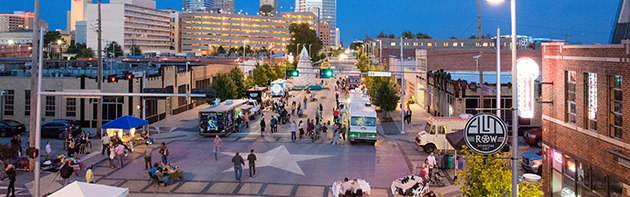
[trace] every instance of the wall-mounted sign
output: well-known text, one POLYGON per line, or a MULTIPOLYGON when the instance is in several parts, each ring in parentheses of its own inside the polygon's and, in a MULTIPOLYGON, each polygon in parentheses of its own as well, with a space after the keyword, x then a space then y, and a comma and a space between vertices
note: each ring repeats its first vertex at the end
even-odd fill
POLYGON ((504 122, 500 118, 493 114, 487 113, 482 113, 474 116, 468 120, 464 130, 464 141, 469 148, 475 152, 486 155, 495 153, 503 148, 503 147, 507 141, 507 128, 504 122))
POLYGON ((540 75, 539 67, 536 62, 532 59, 528 57, 524 57, 517 60, 517 72, 518 102, 519 116, 526 118, 532 118, 534 114, 534 106, 535 102, 534 93, 534 81, 540 75))

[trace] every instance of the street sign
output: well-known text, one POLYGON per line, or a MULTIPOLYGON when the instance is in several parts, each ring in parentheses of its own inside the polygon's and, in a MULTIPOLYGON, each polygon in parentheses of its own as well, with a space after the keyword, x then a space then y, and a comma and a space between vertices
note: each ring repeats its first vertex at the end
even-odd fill
MULTIPOLYGON (((99 93, 101 92, 97 89, 63 89, 63 92, 73 92, 90 93, 99 93)), ((75 95, 71 96, 63 96, 63 98, 100 98, 100 96, 82 96, 75 95)))
POLYGON ((486 155, 494 153, 502 149, 501 148, 506 144, 508 136, 507 135, 507 128, 504 122, 500 118, 493 114, 487 113, 482 113, 476 115, 469 120, 466 125, 464 131, 464 141, 469 148, 475 152, 486 155))
POLYGON ((389 77, 391 76, 391 72, 386 72, 372 71, 368 71, 368 76, 374 77, 375 76, 389 77))

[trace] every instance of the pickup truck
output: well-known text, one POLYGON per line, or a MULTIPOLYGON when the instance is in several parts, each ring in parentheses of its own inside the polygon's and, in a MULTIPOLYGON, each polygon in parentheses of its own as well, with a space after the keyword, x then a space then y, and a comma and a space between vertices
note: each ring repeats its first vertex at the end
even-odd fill
POLYGON ((521 165, 524 171, 529 172, 533 172, 539 175, 543 174, 542 173, 542 151, 537 151, 535 152, 531 152, 523 154, 523 159, 522 157, 521 165))

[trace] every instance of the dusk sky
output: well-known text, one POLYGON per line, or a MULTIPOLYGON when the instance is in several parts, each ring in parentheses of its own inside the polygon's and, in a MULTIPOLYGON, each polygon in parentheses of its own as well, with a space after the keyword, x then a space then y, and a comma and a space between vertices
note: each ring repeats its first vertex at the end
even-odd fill
MULTIPOLYGON (((477 1, 473 0, 337 0, 337 24, 341 31, 341 41, 347 46, 355 39, 362 40, 365 34, 375 37, 382 31, 387 34, 393 33, 398 37, 402 31, 408 30, 414 33, 422 32, 428 34, 434 38, 447 39, 452 36, 466 38, 477 33, 477 1)), ((571 35, 568 40, 572 42, 581 42, 586 44, 599 43, 606 44, 610 43, 610 37, 620 0, 554 0, 550 1, 530 0, 518 0, 516 4, 517 12, 517 33, 521 35, 557 39, 564 39, 563 33, 571 35)), ((502 35, 510 34, 510 12, 509 1, 498 3, 492 3, 482 0, 481 4, 482 30, 483 34, 496 34, 496 27, 500 26, 502 35)), ((70 10, 70 0, 41 0, 41 18, 47 21, 51 30, 66 28, 66 11, 70 10)), ((0 13, 11 13, 18 10, 33 11, 34 0, 1 0, 0 13)), ((255 15, 258 10, 258 0, 235 0, 236 10, 255 15)), ((157 9, 164 9, 171 8, 181 10, 183 0, 157 0, 157 9)), ((279 0, 280 11, 291 11, 295 4, 295 0, 279 0)))

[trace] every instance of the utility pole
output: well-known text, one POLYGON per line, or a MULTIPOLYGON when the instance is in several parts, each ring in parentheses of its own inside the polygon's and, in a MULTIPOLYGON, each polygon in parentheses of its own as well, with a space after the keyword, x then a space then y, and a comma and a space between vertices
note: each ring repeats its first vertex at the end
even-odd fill
POLYGON ((400 47, 401 45, 400 53, 401 51, 400 58, 400 63, 401 73, 403 73, 401 77, 401 103, 400 107, 401 111, 401 134, 405 134, 404 123, 404 117, 405 113, 404 108, 405 103, 404 102, 404 82, 405 84, 404 77, 404 71, 403 62, 404 58, 403 53, 403 39, 401 35, 400 47))
POLYGON ((482 38, 481 21, 480 0, 478 0, 477 4, 478 12, 478 34, 477 38, 478 40, 479 58, 477 58, 477 66, 479 74, 479 79, 478 83, 480 84, 479 87, 479 96, 480 98, 479 103, 479 108, 484 108, 483 86, 483 77, 482 60, 482 56, 481 58, 482 52, 482 43, 481 36, 482 38))
MULTIPOLYGON (((97 89, 101 92, 102 92, 102 84, 103 80, 102 71, 102 33, 101 4, 101 0, 98 0, 98 29, 97 33, 98 37, 98 55, 98 66, 97 70, 98 76, 97 81, 98 81, 97 85, 97 89)), ((102 125, 102 96, 99 96, 99 98, 97 104, 97 120, 96 131, 97 131, 96 135, 100 137, 102 137, 102 133, 101 129, 102 125)))
POLYGON ((565 37, 565 42, 568 42, 568 37, 571 37, 573 35, 570 35, 567 33, 563 34, 560 34, 565 37))
MULTIPOLYGON (((38 59, 40 51, 39 41, 40 33, 38 30, 40 30, 39 17, 40 0, 35 0, 34 5, 34 17, 32 45, 31 65, 31 83, 30 104, 36 103, 39 99, 37 89, 38 91, 38 77, 37 79, 38 67, 38 59)), ((29 130, 29 139, 28 141, 31 146, 36 143, 36 130, 41 129, 34 125, 36 125, 38 119, 39 118, 35 115, 39 108, 30 107, 29 130)), ((35 191, 34 195, 39 196, 39 182, 34 183, 35 191)), ((34 169, 35 165, 35 159, 29 159, 29 165, 30 169, 34 169)), ((38 180, 39 176, 38 171, 33 171, 35 175, 35 180, 38 180)))

